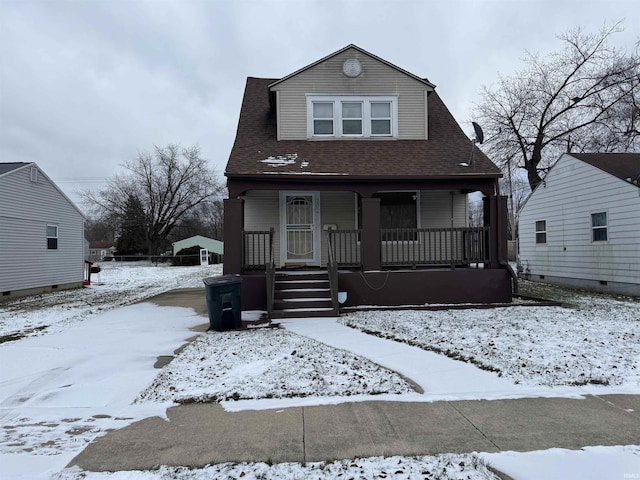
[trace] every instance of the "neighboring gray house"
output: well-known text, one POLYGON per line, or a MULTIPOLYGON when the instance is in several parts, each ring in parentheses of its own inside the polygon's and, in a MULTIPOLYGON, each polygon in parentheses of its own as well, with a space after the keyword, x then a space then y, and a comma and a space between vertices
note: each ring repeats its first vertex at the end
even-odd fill
POLYGON ((524 277, 531 280, 562 284, 597 291, 636 295, 640 295, 640 154, 614 153, 604 154, 563 154, 519 210, 519 263, 524 277))
POLYGON ((82 286, 84 277, 84 215, 36 164, 20 163, 0 163, 0 299, 82 286))

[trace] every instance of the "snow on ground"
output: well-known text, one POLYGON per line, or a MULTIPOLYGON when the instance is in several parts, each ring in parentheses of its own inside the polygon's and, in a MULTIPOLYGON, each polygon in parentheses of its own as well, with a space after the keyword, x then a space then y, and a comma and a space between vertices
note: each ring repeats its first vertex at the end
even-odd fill
POLYGON ((398 375, 348 351, 335 349, 313 340, 279 329, 262 328, 235 332, 209 332, 192 343, 157 376, 152 385, 140 394, 138 401, 174 401, 180 403, 248 399, 305 397, 310 396, 350 396, 359 394, 404 393, 414 392, 412 387, 398 375))
MULTIPOLYGON (((190 309, 129 304, 174 288, 203 287, 202 278, 220 273, 221 267, 174 267, 137 263, 106 263, 90 288, 35 296, 0 304, 0 368, 0 478, 51 478, 96 436, 152 415, 163 415, 170 402, 229 398, 271 398, 281 404, 296 399, 275 397, 304 396, 305 404, 326 403, 327 395, 341 402, 383 391, 394 392, 374 399, 438 399, 434 393, 449 392, 447 398, 481 398, 486 392, 469 391, 469 385, 491 385, 501 391, 553 392, 566 396, 567 391, 584 392, 586 388, 601 388, 600 393, 639 391, 638 301, 564 291, 562 299, 569 307, 517 307, 488 310, 421 312, 404 311, 357 313, 340 320, 407 342, 420 345, 428 350, 388 341, 382 351, 370 351, 383 340, 326 319, 323 326, 306 319, 283 322, 288 330, 266 328, 247 331, 202 334, 162 371, 152 368, 158 355, 170 355, 194 333, 189 328, 208 322, 190 309), (417 370, 442 372, 436 389, 427 384, 424 395, 411 391, 398 376, 364 359, 404 373, 393 362, 410 367, 407 357, 391 358, 398 345, 427 356, 417 370), (441 351, 502 372, 502 376, 432 352, 441 351), (568 387, 567 385, 606 382, 611 386, 568 387), (338 338, 326 338, 332 328, 343 329, 338 338)), ((264 478, 337 478, 340 472, 358 478, 414 478, 413 472, 431 472, 436 479, 443 468, 441 459, 391 457, 306 465, 225 464, 192 471, 164 467, 156 472, 122 472, 114 475, 64 470, 58 478, 189 478, 264 478)), ((571 476, 599 479, 577 465, 613 458, 631 462, 630 478, 640 478, 640 468, 632 468, 638 456, 638 447, 591 447, 578 452, 555 451, 482 455, 487 461, 521 479, 531 470, 529 459, 540 468, 578 458, 571 476)), ((441 478, 491 478, 473 456, 447 456, 444 462, 464 469, 443 474, 441 478)), ((253 400, 222 402, 226 407, 253 400)))
POLYGON ((154 264, 143 261, 139 262, 106 262, 100 264, 101 272, 97 274, 92 274, 92 285, 79 289, 67 290, 20 298, 0 303, 0 343, 28 336, 41 335, 45 330, 49 333, 58 331, 89 317, 119 306, 130 304, 174 288, 184 288, 203 287, 203 278, 222 274, 222 265, 183 267, 172 267, 167 263, 154 264))
POLYGON ((597 446, 595 447, 585 447, 580 450, 555 449, 527 452, 514 452, 484 453, 479 456, 490 465, 518 480, 564 480, 568 479, 593 480, 613 479, 626 480, 640 478, 640 446, 597 446))
POLYGON ((187 308, 163 307, 144 303, 123 307, 90 317, 61 331, 0 344, 0 478, 45 478, 61 469, 95 437, 104 434, 107 429, 122 428, 135 421, 155 415, 164 416, 168 404, 134 404, 134 400, 144 386, 152 382, 157 373, 153 366, 158 355, 170 355, 194 333, 190 329, 203 323, 203 318, 187 308))
POLYGON ((304 480, 343 479, 362 480, 377 479, 412 480, 416 479, 431 480, 499 480, 496 476, 488 470, 483 460, 477 454, 465 455, 448 455, 409 457, 381 457, 359 458, 329 462, 310 462, 303 465, 296 463, 284 463, 272 465, 261 463, 219 464, 200 469, 189 469, 181 467, 162 467, 155 471, 103 473, 86 472, 76 469, 67 469, 54 479, 59 480, 142 480, 165 479, 188 480, 235 480, 241 478, 245 480, 304 480))
POLYGON ((640 386, 640 356, 638 348, 640 341, 640 301, 593 298, 586 294, 575 299, 579 302, 577 307, 518 307, 487 309, 420 311, 356 312, 340 319, 341 323, 382 337, 396 340, 471 363, 505 377, 517 384, 555 386, 595 384, 602 385, 640 386))

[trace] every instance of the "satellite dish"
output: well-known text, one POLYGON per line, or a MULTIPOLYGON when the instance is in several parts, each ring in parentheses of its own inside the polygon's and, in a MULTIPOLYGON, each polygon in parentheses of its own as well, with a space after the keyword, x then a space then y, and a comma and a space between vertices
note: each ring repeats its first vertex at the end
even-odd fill
POLYGON ((484 139, 484 135, 481 127, 476 122, 472 122, 472 123, 475 133, 476 138, 475 139, 476 142, 482 144, 484 139))

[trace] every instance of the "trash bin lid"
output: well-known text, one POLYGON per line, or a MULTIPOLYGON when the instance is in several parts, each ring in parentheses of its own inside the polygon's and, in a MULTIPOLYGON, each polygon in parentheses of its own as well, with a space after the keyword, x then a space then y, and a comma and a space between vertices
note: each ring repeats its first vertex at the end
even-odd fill
POLYGON ((230 284, 241 283, 242 279, 240 275, 234 274, 227 274, 229 275, 224 275, 213 277, 208 277, 203 279, 204 284, 207 286, 226 285, 230 284))

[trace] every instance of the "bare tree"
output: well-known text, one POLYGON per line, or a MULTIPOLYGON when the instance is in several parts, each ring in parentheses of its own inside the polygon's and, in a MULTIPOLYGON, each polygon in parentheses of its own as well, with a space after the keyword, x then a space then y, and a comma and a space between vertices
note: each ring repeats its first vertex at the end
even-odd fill
POLYGON ((637 150, 640 146, 640 113, 638 109, 638 91, 640 83, 640 60, 637 43, 634 51, 628 55, 609 45, 610 37, 623 29, 620 22, 609 28, 603 28, 598 34, 585 34, 579 27, 559 36, 564 48, 543 58, 536 54, 527 53, 525 58, 526 68, 509 77, 500 77, 496 86, 482 88, 483 101, 476 109, 477 118, 485 130, 487 153, 502 166, 512 163, 518 167, 526 170, 529 184, 532 189, 541 182, 541 175, 562 151, 622 151, 637 150))
POLYGON ((145 237, 148 254, 159 254, 165 246, 167 239, 176 226, 195 208, 204 202, 215 197, 222 188, 209 168, 206 160, 201 157, 198 145, 183 149, 178 145, 169 145, 165 147, 155 147, 153 153, 141 152, 135 160, 123 164, 125 173, 113 177, 108 183, 106 188, 97 192, 87 191, 82 193, 83 198, 92 210, 101 215, 109 215, 122 221, 127 218, 129 199, 136 198, 142 206, 145 237))

